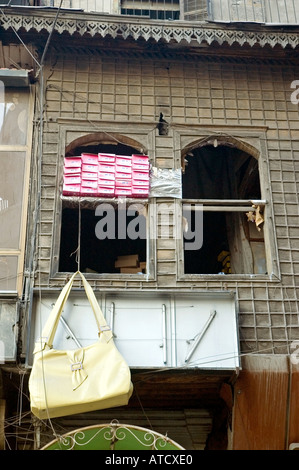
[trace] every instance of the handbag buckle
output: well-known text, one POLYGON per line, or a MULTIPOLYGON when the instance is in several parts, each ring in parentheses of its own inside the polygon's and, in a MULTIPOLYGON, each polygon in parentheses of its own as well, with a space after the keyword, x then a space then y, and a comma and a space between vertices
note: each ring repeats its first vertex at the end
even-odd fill
POLYGON ((72 364, 71 365, 71 371, 75 371, 83 369, 83 365, 81 361, 77 362, 76 362, 72 364))

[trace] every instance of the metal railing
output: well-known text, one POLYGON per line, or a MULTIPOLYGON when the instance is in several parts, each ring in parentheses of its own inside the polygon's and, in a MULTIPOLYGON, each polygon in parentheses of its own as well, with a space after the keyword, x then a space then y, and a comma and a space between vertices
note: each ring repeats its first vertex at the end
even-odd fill
MULTIPOLYGON (((62 7, 65 9, 69 9, 118 15, 131 15, 156 20, 170 20, 203 21, 207 19, 217 22, 251 22, 255 23, 299 25, 299 0, 180 0, 121 0, 117 2, 114 0, 63 0, 62 7)), ((60 0, 0 0, 0 4, 5 5, 17 6, 56 7, 60 6, 60 0)))

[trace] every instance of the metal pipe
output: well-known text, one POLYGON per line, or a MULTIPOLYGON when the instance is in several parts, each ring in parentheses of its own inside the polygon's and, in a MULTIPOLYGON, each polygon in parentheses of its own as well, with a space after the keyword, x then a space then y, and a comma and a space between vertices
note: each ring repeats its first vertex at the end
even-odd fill
POLYGON ((114 333, 114 325, 115 309, 115 304, 113 301, 111 304, 111 308, 110 313, 111 311, 110 320, 110 326, 113 336, 115 336, 114 333))
POLYGON ((166 306, 164 303, 162 306, 162 327, 163 345, 163 361, 165 365, 167 362, 167 338, 166 325, 167 327, 166 320, 166 306))
POLYGON ((204 326, 204 327, 200 334, 196 340, 193 346, 186 357, 185 362, 188 362, 204 335, 209 327, 211 323, 215 317, 217 312, 215 310, 211 312, 209 318, 204 326))
POLYGON ((83 347, 82 346, 68 325, 63 317, 61 315, 60 320, 63 325, 70 335, 70 336, 74 341, 79 348, 83 347))

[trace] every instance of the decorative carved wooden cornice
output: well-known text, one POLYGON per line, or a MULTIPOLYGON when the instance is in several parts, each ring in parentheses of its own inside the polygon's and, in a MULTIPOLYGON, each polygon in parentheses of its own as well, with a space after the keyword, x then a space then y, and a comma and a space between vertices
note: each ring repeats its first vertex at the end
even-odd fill
MULTIPOLYGON (((209 45, 213 43, 233 45, 233 44, 254 46, 258 45, 262 47, 269 46, 273 48, 278 45, 284 48, 288 47, 295 48, 299 45, 299 27, 288 28, 248 24, 238 25, 231 23, 225 25, 205 22, 200 23, 181 21, 160 21, 104 14, 86 13, 81 11, 61 10, 54 27, 55 32, 61 34, 66 32, 72 36, 77 35, 88 37, 132 38, 136 40, 140 39, 149 40, 180 43, 184 41, 188 44, 193 43, 209 45)), ((53 27, 57 9, 22 8, 22 12, 16 8, 11 9, 5 8, 0 18, 0 26, 6 30, 13 28, 18 31, 23 29, 27 32, 51 32, 53 27)))

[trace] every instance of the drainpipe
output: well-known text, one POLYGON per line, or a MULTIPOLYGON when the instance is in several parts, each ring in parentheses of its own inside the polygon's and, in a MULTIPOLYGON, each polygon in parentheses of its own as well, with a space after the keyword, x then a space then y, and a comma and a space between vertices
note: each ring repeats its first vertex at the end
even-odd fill
POLYGON ((289 428, 290 424, 291 404, 291 400, 292 380, 292 366, 291 357, 287 355, 288 375, 288 387, 287 394, 286 415, 286 421, 285 426, 286 424, 285 433, 285 450, 289 450, 289 428))

